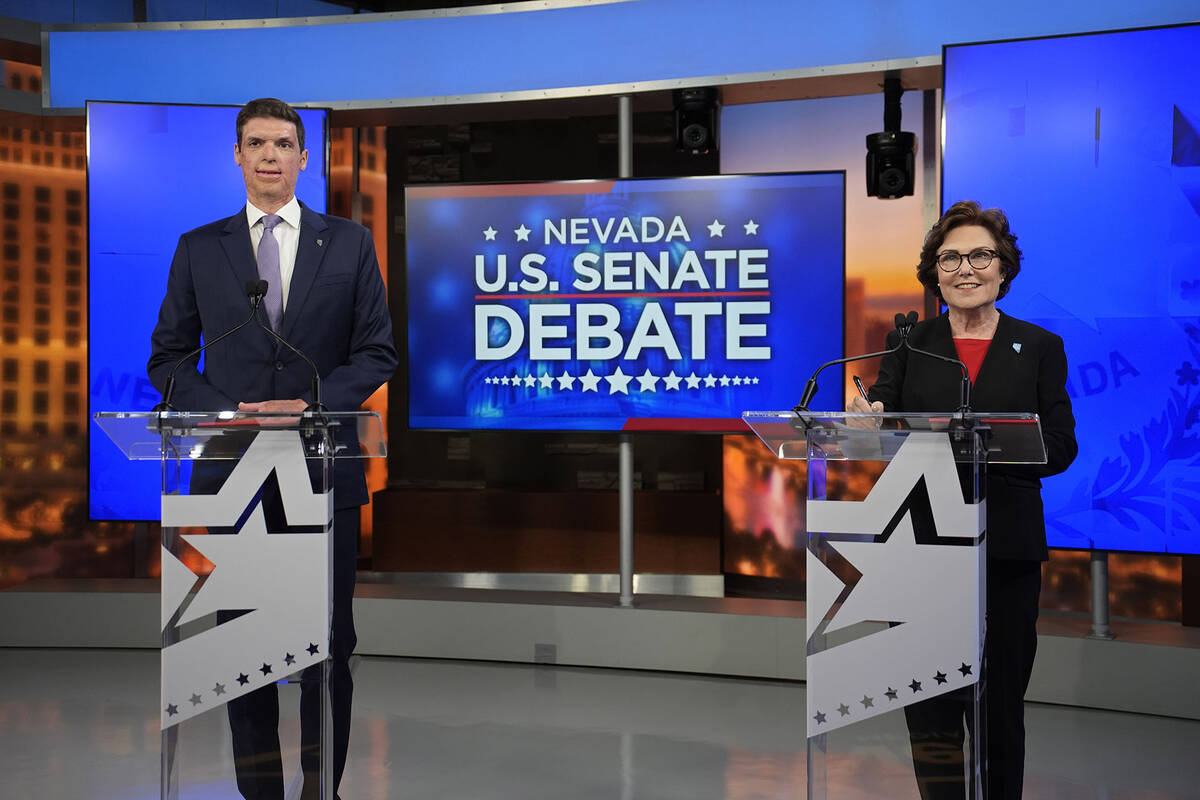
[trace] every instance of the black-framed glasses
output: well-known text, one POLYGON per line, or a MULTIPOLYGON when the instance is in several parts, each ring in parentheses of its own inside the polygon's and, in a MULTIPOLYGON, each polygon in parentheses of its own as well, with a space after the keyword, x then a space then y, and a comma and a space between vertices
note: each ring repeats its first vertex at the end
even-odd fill
MULTIPOLYGON (((985 269, 990 266, 993 260, 999 256, 997 251, 987 248, 977 248, 965 256, 971 267, 977 269, 985 269)), ((937 255, 936 261, 939 268, 947 272, 953 272, 959 269, 962 263, 963 255, 956 251, 947 251, 937 255)))

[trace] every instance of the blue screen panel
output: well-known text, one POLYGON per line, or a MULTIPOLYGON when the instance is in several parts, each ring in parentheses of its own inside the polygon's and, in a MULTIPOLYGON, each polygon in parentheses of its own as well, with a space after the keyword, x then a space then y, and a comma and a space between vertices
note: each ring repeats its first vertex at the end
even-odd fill
MULTIPOLYGON (((844 248, 844 176, 843 172, 503 185, 407 187, 409 342, 409 423, 412 428, 597 430, 704 429, 703 420, 738 418, 743 410, 791 408, 798 400, 809 369, 842 355, 844 248)), ((818 396, 824 410, 840 407, 841 374, 837 371, 822 380, 837 389, 818 396)))
MULTIPOLYGON (((232 214, 245 206, 246 196, 239 167, 234 163, 235 123, 238 107, 228 107, 90 103, 87 107, 88 165, 89 305, 89 403, 91 412, 150 410, 160 399, 145 374, 151 335, 164 294, 169 267, 181 233, 232 214)), ((129 462, 95 424, 89 426, 89 509, 93 519, 159 519, 160 468, 157 463, 129 462)), ((300 109, 310 158, 297 183, 297 197, 322 214, 326 210, 327 172, 325 166, 327 111, 300 109)))
POLYGON ((945 52, 945 132, 943 204, 970 198, 1006 210, 1025 256, 1023 267, 1001 309, 1063 335, 1070 366, 1069 387, 1077 420, 1081 455, 1067 473, 1044 482, 1050 546, 1175 553, 1200 553, 1200 61, 1200 27, 1190 26, 1039 40, 950 47, 945 52))

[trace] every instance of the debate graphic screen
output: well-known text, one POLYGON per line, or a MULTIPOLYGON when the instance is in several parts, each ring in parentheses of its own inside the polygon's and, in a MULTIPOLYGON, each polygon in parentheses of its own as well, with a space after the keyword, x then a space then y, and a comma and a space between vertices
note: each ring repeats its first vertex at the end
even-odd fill
POLYGON ((1065 341, 1080 453, 1067 473, 1043 481, 1050 546, 1173 553, 1200 553, 1200 61, 1200 26, 1190 26, 947 47, 945 51, 943 206, 968 197, 1005 210, 1024 253, 1023 268, 999 308, 1058 333, 1065 341))
MULTIPOLYGON (((844 172, 807 173, 494 185, 406 186, 409 426, 418 429, 665 430, 743 430, 738 418, 743 410, 789 409, 799 400, 806 378, 819 364, 841 356, 843 336, 844 251, 844 172)), ((841 369, 825 371, 813 409, 837 410, 843 401, 841 369)))
MULTIPOLYGON (((148 411, 162 399, 146 377, 151 335, 165 291, 169 268, 181 233, 233 214, 245 207, 246 195, 240 168, 234 163, 235 126, 238 107, 111 103, 87 103, 87 126, 89 295, 88 378, 90 411, 148 411)), ((160 518, 160 465, 156 462, 129 462, 96 424, 89 424, 89 513, 93 519, 156 520, 160 518)), ((300 201, 324 214, 327 195, 327 111, 300 109, 310 159, 295 188, 300 201)), ((213 269, 229 268, 215 263, 213 269)))

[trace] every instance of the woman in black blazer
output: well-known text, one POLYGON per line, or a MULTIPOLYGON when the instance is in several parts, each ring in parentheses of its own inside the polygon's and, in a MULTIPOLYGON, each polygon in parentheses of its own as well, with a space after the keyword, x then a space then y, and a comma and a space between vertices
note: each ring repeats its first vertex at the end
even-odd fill
MULTIPOLYGON (((1041 583, 1041 562, 1048 558, 1039 479, 1064 471, 1076 456, 1075 423, 1066 387, 1067 365, 1062 338, 1037 326, 1003 314, 996 307, 1020 269, 1021 253, 1003 212, 965 201, 954 204, 926 235, 917 272, 918 279, 947 306, 947 314, 915 325, 908 338, 913 347, 964 361, 972 375, 972 410, 986 412, 1033 412, 1039 415, 1048 458, 1045 465, 989 467, 987 477, 987 630, 985 646, 986 782, 988 800, 1021 798, 1024 761, 1024 696, 1032 671, 1037 642, 1036 624, 1041 583)), ((882 360, 878 382, 867 392, 871 403, 855 396, 849 411, 934 412, 958 410, 961 372, 948 364, 903 350, 882 360)), ((962 764, 943 758, 949 747, 961 753, 964 739, 962 703, 928 701, 908 717, 922 798, 963 798, 962 764), (942 758, 921 758, 928 752, 941 753, 942 758)), ((889 336, 888 348, 896 346, 898 333, 889 336)))

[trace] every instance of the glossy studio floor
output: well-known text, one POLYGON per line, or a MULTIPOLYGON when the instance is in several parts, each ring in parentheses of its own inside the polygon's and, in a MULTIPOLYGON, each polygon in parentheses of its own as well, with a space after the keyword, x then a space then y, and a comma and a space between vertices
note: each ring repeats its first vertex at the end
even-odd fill
MULTIPOLYGON (((791 800, 805 797, 804 686, 800 683, 629 671, 499 663, 368 657, 356 659, 356 713, 347 774, 340 791, 343 800, 569 800, 767 800, 791 800)), ((157 652, 152 650, 32 649, 0 648, 0 796, 6 800, 150 800, 158 797, 157 652)), ((1030 703, 1028 710, 1029 753, 1025 797, 1041 800, 1177 800, 1200 797, 1200 722, 1030 703)), ((192 747, 210 762, 184 786, 186 798, 237 798, 232 785, 216 776, 230 763, 224 715, 218 712, 194 723, 192 747)), ((296 687, 283 688, 285 763, 296 764, 296 687)), ((905 797, 895 788, 881 795, 863 775, 835 775, 829 779, 844 782, 844 797, 905 797)), ((908 753, 895 731, 879 735, 877 763, 908 753)))

